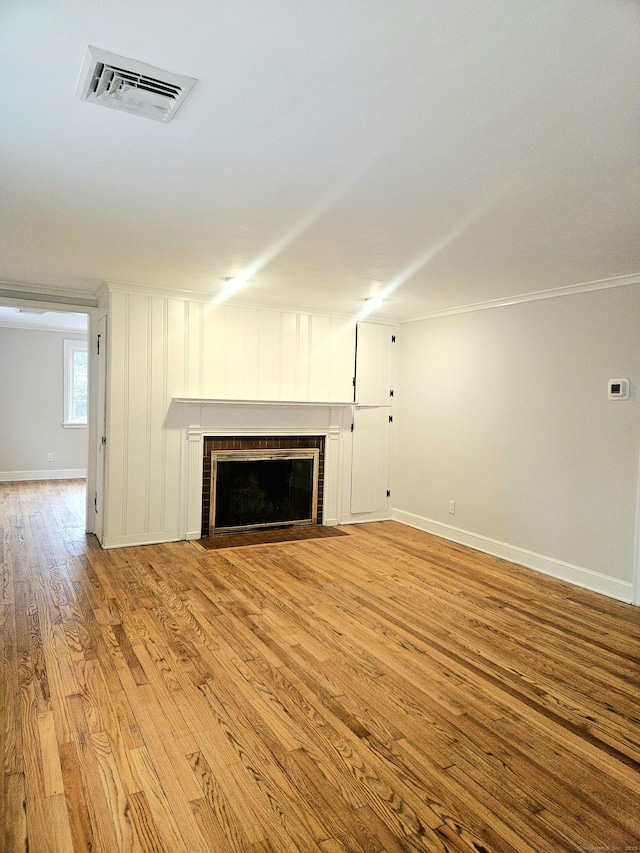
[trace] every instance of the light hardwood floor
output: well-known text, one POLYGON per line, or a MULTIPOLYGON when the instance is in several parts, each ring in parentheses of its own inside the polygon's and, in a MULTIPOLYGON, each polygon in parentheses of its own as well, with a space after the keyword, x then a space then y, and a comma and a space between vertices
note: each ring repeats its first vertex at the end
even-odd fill
POLYGON ((636 850, 640 845, 640 610, 390 522, 348 527, 347 537, 208 552, 189 542, 104 551, 83 530, 84 484, 76 482, 0 484, 0 533, 3 549, 1 626, 3 657, 2 747, 4 770, 2 809, 6 853, 151 851, 169 853, 299 851, 523 851, 636 850))

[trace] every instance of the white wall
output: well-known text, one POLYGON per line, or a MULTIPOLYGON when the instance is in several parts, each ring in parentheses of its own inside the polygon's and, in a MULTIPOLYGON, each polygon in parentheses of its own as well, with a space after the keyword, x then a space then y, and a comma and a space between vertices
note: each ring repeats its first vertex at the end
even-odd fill
POLYGON ((84 476, 87 468, 87 428, 64 429, 63 425, 63 339, 86 339, 86 335, 70 332, 0 327, 0 480, 7 481, 14 480, 84 476), (53 461, 48 461, 48 453, 53 453, 53 461))
POLYGON ((113 546, 182 538, 182 472, 185 437, 181 406, 171 402, 176 397, 258 400, 349 402, 353 399, 355 325, 342 319, 299 312, 210 305, 197 300, 111 288, 109 312, 105 527, 103 545, 113 546))
POLYGON ((633 574, 640 425, 638 386, 640 375, 640 286, 635 285, 405 323, 400 330, 400 391, 397 401, 394 497, 394 518, 629 601, 633 574), (633 388, 630 401, 612 401, 607 398, 607 381, 616 377, 629 377, 633 388), (449 500, 456 500, 456 515, 449 514, 449 500))

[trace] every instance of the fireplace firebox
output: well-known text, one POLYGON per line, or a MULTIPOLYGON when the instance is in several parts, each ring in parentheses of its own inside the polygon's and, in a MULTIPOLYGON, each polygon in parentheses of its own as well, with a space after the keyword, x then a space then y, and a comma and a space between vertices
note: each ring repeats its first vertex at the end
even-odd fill
POLYGON ((271 527, 315 525, 317 521, 319 450, 314 448, 301 449, 267 449, 215 451, 211 453, 211 472, 209 526, 209 535, 252 530, 271 527))

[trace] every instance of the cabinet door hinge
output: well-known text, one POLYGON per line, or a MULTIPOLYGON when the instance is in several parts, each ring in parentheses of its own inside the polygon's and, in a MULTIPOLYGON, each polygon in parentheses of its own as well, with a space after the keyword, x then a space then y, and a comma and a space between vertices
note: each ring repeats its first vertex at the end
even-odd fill
POLYGON ((350 430, 353 434, 354 431, 354 423, 352 422, 350 430))
POLYGON ((389 396, 393 398, 394 396, 394 389, 390 389, 389 396))
POLYGON ((392 491, 388 490, 386 492, 386 496, 388 499, 391 495, 391 492, 392 491))
POLYGON ((390 414, 388 419, 390 424, 391 423, 393 422, 393 416, 391 415, 390 414))
POLYGON ((391 343, 395 343, 396 341, 396 335, 392 335, 391 338, 391 343))

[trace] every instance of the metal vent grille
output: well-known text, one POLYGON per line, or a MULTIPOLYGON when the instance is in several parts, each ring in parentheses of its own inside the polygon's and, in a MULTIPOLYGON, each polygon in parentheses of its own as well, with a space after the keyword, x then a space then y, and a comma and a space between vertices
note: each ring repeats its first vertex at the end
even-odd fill
POLYGON ((147 64, 112 54, 94 47, 89 46, 78 85, 77 93, 84 100, 166 123, 171 120, 195 83, 195 79, 171 73, 147 64))

